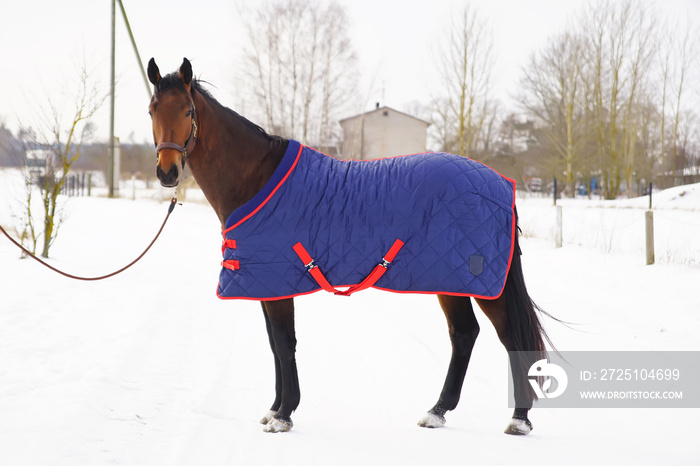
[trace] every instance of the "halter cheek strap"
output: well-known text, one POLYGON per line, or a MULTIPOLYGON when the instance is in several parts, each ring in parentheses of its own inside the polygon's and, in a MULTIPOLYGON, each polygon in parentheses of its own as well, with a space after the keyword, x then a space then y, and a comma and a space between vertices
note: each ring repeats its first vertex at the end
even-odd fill
POLYGON ((172 142, 162 142, 156 146, 156 155, 158 157, 161 150, 166 149, 173 149, 183 153, 182 162, 183 169, 184 168, 187 157, 194 149, 196 145, 197 130, 197 126, 195 118, 195 107, 193 102, 192 109, 192 126, 191 133, 184 147, 172 142))

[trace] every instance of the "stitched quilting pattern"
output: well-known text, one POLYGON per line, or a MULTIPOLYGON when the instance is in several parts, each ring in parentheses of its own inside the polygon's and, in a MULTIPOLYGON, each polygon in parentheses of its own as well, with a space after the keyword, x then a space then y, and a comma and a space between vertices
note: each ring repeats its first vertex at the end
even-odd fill
POLYGON ((513 245, 515 183, 482 164, 457 155, 438 153, 421 154, 371 161, 341 161, 315 151, 291 141, 285 157, 299 157, 288 177, 254 214, 234 228, 225 231, 225 239, 235 240, 235 248, 224 248, 224 260, 238 261, 239 269, 222 268, 217 294, 223 298, 276 299, 314 292, 320 288, 292 248, 295 243, 301 242, 331 284, 340 287, 360 283, 382 259, 397 238, 406 243, 375 287, 400 292, 444 293, 494 298, 501 294, 509 268, 513 245))

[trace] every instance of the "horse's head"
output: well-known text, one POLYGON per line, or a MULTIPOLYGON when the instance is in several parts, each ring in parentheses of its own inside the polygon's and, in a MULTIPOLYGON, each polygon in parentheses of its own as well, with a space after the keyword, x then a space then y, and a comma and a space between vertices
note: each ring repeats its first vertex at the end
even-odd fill
POLYGON ((174 187, 179 183, 186 159, 194 148, 196 142, 197 130, 195 115, 195 106, 191 91, 191 84, 193 75, 190 63, 185 57, 178 73, 174 73, 161 77, 158 67, 152 57, 148 65, 148 78, 154 86, 154 92, 148 109, 152 119, 153 136, 157 154, 156 174, 162 185, 166 187, 174 187))

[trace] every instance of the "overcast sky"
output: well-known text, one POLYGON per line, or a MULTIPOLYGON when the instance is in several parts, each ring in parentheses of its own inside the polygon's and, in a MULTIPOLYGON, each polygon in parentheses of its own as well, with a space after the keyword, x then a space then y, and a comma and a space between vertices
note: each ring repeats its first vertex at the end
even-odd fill
MULTIPOLYGON (((110 31, 111 0, 25 0, 3 5, 1 9, 0 46, 2 78, 0 89, 0 120, 14 129, 20 120, 32 124, 33 116, 40 112, 39 105, 49 97, 58 101, 67 88, 66 83, 75 85, 75 72, 84 56, 91 75, 99 80, 105 93, 109 88, 110 31)), ((363 80, 360 88, 370 106, 377 102, 402 110, 415 101, 427 104, 434 81, 432 50, 450 12, 466 0, 338 0, 349 12, 351 37, 357 51, 363 80)), ((234 0, 170 0, 166 2, 149 0, 123 0, 143 61, 155 56, 163 74, 176 69, 184 56, 192 60, 195 75, 212 84, 215 97, 228 106, 235 107, 235 91, 232 75, 239 64, 240 50, 245 42, 234 0)), ((585 0, 470 0, 482 15, 492 21, 497 58, 496 85, 504 99, 515 91, 520 69, 532 52, 541 48, 550 35, 563 31, 571 13, 589 3, 585 0)), ((133 138, 137 142, 151 141, 147 93, 121 17, 117 15, 117 70, 116 135, 127 141, 133 138)), ((700 0, 664 0, 656 3, 661 10, 669 10, 680 18, 690 16, 700 22, 700 0)), ((107 102, 95 119, 99 139, 107 139, 109 119, 107 102)))

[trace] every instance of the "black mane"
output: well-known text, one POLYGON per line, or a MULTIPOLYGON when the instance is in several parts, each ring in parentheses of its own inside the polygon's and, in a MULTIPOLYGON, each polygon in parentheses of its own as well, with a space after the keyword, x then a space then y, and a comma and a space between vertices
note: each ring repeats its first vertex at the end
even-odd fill
MULTIPOLYGON (((278 136, 268 134, 263 128, 247 119, 228 107, 225 106, 216 100, 207 88, 203 87, 203 81, 193 77, 190 86, 193 94, 198 93, 213 106, 223 109, 230 115, 237 119, 256 132, 258 132, 273 143, 281 143, 286 141, 286 139, 278 136)), ((178 72, 173 72, 161 78, 154 87, 155 92, 153 97, 157 102, 160 93, 173 88, 187 93, 187 90, 178 72)))

